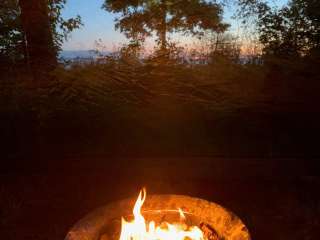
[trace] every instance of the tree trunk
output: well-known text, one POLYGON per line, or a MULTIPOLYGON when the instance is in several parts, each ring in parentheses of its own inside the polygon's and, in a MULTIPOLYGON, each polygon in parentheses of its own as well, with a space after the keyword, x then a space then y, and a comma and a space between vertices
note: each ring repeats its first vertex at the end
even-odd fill
POLYGON ((23 31, 22 33, 23 37, 21 45, 22 45, 22 49, 23 53, 25 66, 29 67, 30 66, 29 61, 29 55, 27 47, 27 44, 26 35, 23 31))
POLYGON ((165 51, 167 48, 167 20, 166 22, 167 13, 166 0, 162 0, 161 5, 161 11, 162 17, 161 21, 159 34, 160 46, 161 51, 165 51))
POLYGON ((48 12, 48 4, 47 0, 19 0, 19 5, 21 9, 21 15, 22 25, 25 35, 26 44, 29 63, 34 76, 38 80, 44 81, 48 73, 56 67, 57 63, 56 52, 54 44, 48 12))

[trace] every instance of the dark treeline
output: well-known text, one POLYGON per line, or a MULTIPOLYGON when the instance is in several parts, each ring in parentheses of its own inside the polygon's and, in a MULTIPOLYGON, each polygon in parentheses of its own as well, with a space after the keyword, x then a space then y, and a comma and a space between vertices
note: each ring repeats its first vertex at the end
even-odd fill
POLYGON ((229 24, 223 21, 223 4, 207 1, 132 1, 106 0, 102 8, 119 15, 114 26, 130 39, 130 43, 122 47, 117 55, 104 57, 100 61, 85 65, 73 64, 66 69, 66 63, 58 59, 62 44, 72 31, 82 25, 80 16, 65 20, 60 16, 66 0, 3 0, 0 4, 0 57, 1 79, 0 85, 1 145, 5 155, 11 156, 31 154, 44 154, 49 151, 59 154, 169 155, 183 154, 190 155, 259 156, 269 157, 278 156, 314 156, 319 154, 314 136, 320 133, 318 124, 320 117, 318 108, 320 85, 319 79, 320 53, 320 2, 312 0, 293 0, 278 10, 264 1, 238 0, 238 20, 250 24, 258 38, 261 51, 247 56, 245 62, 236 38, 228 33, 229 24), (186 57, 185 51, 167 37, 172 31, 200 38, 208 43, 205 50, 197 50, 186 57), (155 51, 151 55, 142 58, 145 39, 153 35, 157 37, 155 51))

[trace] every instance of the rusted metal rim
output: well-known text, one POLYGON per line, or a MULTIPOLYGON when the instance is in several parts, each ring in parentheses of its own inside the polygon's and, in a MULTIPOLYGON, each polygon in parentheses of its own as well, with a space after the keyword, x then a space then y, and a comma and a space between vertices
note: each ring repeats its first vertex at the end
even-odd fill
MULTIPOLYGON (((149 195, 146 200, 143 207, 144 210, 171 210, 180 208, 192 215, 199 216, 201 220, 214 227, 214 228, 222 239, 229 240, 251 240, 250 235, 248 230, 241 220, 234 214, 228 210, 215 203, 200 199, 181 195, 149 195)), ((86 216, 77 223, 75 225, 68 233, 65 240, 99 240, 101 232, 107 224, 124 216, 130 215, 136 199, 134 198, 124 200, 111 203, 94 211, 86 216)))

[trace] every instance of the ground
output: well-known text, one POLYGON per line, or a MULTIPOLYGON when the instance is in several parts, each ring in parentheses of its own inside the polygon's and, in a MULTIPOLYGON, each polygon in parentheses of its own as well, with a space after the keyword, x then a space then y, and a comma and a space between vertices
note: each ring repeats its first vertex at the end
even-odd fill
POLYGON ((291 239, 317 239, 317 230, 320 226, 319 219, 320 203, 318 190, 320 186, 320 179, 317 175, 317 169, 316 160, 306 159, 253 159, 201 158, 123 158, 119 159, 104 157, 88 157, 84 158, 71 157, 62 160, 63 164, 59 160, 49 161, 47 166, 29 167, 23 164, 17 164, 9 169, 2 169, 1 176, 0 208, 1 212, 1 238, 8 240, 15 239, 34 240, 43 239, 54 240, 63 239, 67 232, 79 219, 92 210, 111 201, 137 195, 140 186, 146 186, 149 194, 164 193, 182 194, 201 198, 216 202, 231 210, 241 218, 250 230, 253 239, 291 239))

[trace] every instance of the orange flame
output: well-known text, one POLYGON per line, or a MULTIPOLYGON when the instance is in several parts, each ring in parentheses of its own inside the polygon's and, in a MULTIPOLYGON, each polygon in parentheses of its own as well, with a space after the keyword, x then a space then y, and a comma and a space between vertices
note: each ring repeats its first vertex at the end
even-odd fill
MULTIPOLYGON (((127 221, 122 217, 122 224, 121 229, 120 240, 182 240, 186 239, 197 240, 203 240, 205 239, 202 231, 196 226, 187 227, 186 224, 178 223, 172 224, 165 222, 160 226, 156 226, 156 222, 151 221, 147 224, 141 212, 141 208, 146 198, 146 191, 144 188, 140 193, 134 206, 133 211, 134 219, 131 221, 127 221)), ((184 221, 186 217, 181 209, 179 209, 180 217, 180 221, 184 221)))

